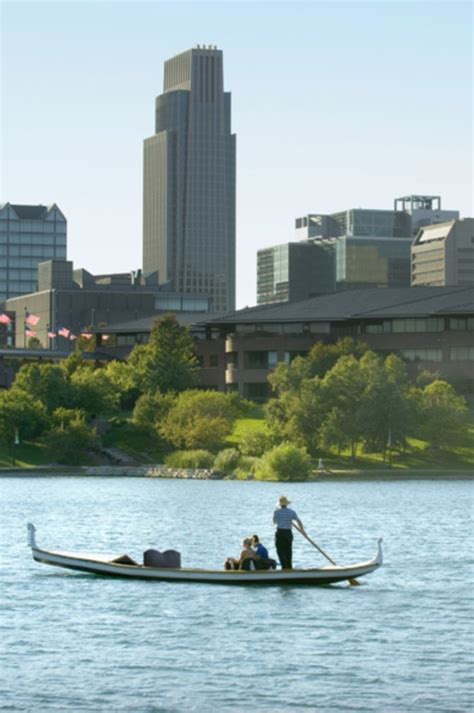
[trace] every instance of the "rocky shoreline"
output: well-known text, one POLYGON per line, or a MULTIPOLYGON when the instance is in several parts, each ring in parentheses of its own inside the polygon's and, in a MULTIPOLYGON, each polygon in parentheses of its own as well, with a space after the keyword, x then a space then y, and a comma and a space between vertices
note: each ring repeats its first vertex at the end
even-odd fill
MULTIPOLYGON (((171 468, 161 464, 135 465, 60 466, 56 464, 28 468, 14 467, 0 468, 0 476, 69 476, 106 477, 133 477, 171 479, 202 480, 233 480, 234 478, 212 469, 193 469, 171 468)), ((338 470, 321 473, 315 471, 306 482, 327 482, 343 480, 369 480, 377 478, 382 480, 451 478, 460 479, 469 479, 474 477, 474 470, 400 469, 399 468, 366 470, 357 469, 347 470, 338 470)), ((250 475, 246 480, 254 480, 250 475)))

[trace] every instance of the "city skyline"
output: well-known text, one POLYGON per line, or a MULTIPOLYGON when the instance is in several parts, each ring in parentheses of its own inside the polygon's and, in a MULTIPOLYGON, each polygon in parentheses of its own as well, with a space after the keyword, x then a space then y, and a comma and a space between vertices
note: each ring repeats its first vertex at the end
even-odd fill
POLYGON ((472 215, 472 177, 470 167, 470 3, 378 3, 374 14, 374 3, 354 3, 156 4, 44 4, 3 6, 3 56, 2 201, 30 204, 59 204, 67 215, 70 258, 96 272, 126 271, 141 265, 142 203, 142 139, 151 134, 153 98, 160 92, 163 61, 198 43, 216 43, 226 54, 226 85, 233 93, 233 130, 239 137, 237 157, 237 305, 255 304, 256 250, 293 239, 294 218, 310 212, 333 212, 338 206, 391 208, 392 196, 416 193, 443 195, 443 205, 459 208, 461 217, 472 215), (184 10, 192 14, 193 23, 179 22, 184 10))

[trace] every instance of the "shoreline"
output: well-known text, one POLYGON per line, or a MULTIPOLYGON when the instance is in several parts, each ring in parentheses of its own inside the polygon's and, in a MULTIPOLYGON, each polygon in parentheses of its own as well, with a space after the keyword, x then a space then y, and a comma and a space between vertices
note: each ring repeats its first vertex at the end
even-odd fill
MULTIPOLYGON (((60 477, 77 476, 106 478, 117 477, 156 478, 170 480, 176 479, 191 480, 228 480, 239 482, 237 478, 221 475, 210 470, 192 469, 173 469, 160 465, 150 465, 140 466, 61 466, 57 465, 28 467, 0 467, 0 477, 32 476, 43 477, 55 476, 60 477)), ((314 474, 304 481, 261 481, 251 477, 240 482, 278 482, 282 483, 301 482, 309 483, 345 481, 384 480, 388 481, 395 480, 459 479, 468 480, 474 478, 474 470, 446 469, 439 469, 393 468, 366 470, 354 468, 314 474)))

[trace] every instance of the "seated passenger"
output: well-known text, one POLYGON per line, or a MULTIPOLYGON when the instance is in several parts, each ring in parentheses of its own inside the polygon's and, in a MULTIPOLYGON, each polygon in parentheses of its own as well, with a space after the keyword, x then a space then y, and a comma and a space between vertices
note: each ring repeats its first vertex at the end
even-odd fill
POLYGON ((238 559, 229 557, 224 564, 226 570, 250 570, 256 568, 256 563, 258 558, 251 546, 252 543, 251 538, 244 538, 242 542, 242 550, 238 559))
POLYGON ((255 552, 257 556, 256 565, 256 569, 276 569, 277 564, 275 560, 270 558, 268 552, 267 548, 260 542, 258 535, 254 534, 252 537, 252 545, 255 552))

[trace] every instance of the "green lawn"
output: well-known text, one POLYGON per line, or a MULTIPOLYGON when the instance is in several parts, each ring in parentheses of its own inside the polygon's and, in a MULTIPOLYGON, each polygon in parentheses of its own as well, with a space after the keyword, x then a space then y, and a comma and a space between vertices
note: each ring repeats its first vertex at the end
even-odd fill
MULTIPOLYGON (((48 464, 52 460, 45 447, 41 444, 30 442, 24 442, 14 448, 15 465, 18 467, 30 467, 48 464)), ((7 468, 13 466, 13 448, 8 448, 2 445, 0 447, 0 467, 7 468)))

